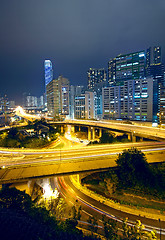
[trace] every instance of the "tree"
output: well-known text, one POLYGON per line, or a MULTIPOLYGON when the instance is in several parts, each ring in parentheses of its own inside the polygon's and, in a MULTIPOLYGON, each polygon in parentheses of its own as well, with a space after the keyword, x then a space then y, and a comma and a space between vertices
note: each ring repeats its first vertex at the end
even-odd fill
POLYGON ((115 138, 115 135, 112 133, 111 133, 104 131, 101 138, 100 139, 100 143, 110 143, 114 142, 115 138))
POLYGON ((20 191, 15 188, 9 188, 9 186, 8 185, 4 185, 0 192, 0 204, 1 208, 10 208, 18 210, 25 212, 32 208, 33 204, 29 195, 24 192, 20 191))
POLYGON ((141 222, 140 220, 136 220, 136 224, 133 226, 129 226, 127 220, 129 219, 125 218, 127 219, 123 220, 122 228, 123 232, 123 236, 122 239, 125 240, 134 240, 138 239, 140 240, 144 239, 149 240, 156 240, 157 238, 154 230, 150 232, 145 231, 145 227, 144 226, 141 222))
POLYGON ((118 176, 120 185, 126 187, 131 187, 136 185, 136 184, 140 185, 141 184, 149 184, 151 181, 151 170, 146 158, 143 152, 142 152, 135 148, 130 148, 132 149, 124 150, 123 153, 119 154, 117 159, 116 161, 118 168, 118 176))
POLYGON ((95 232, 93 233, 97 233, 98 228, 98 224, 97 220, 93 217, 89 216, 91 217, 89 217, 87 222, 89 223, 88 228, 92 233, 95 232))
POLYGON ((104 234, 106 238, 106 239, 115 240, 119 239, 119 237, 117 233, 118 231, 117 223, 116 221, 112 219, 108 219, 108 221, 105 220, 105 216, 103 214, 102 222, 103 220, 104 230, 104 234))

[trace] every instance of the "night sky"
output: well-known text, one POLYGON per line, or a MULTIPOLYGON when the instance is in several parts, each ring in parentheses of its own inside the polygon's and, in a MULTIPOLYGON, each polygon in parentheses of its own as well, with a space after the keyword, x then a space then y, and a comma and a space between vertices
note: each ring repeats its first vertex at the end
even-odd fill
POLYGON ((44 91, 44 60, 49 59, 53 62, 54 78, 57 78, 61 74, 69 79, 71 84, 76 85, 81 84, 86 86, 87 80, 87 71, 90 67, 97 68, 107 68, 108 59, 115 57, 121 53, 127 53, 135 51, 143 50, 150 46, 158 45, 162 46, 162 50, 163 62, 165 62, 165 0, 4 0, 0 0, 0 97, 7 93, 9 100, 16 100, 20 105, 22 98, 22 93, 25 92, 38 96, 42 95, 44 91))

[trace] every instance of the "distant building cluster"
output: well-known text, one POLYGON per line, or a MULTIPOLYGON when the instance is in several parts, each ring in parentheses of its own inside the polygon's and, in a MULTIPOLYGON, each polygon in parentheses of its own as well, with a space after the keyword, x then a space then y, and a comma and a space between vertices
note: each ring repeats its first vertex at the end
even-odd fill
POLYGON ((15 101, 9 101, 6 95, 4 97, 0 97, 0 113, 3 113, 11 111, 15 108, 15 101))
POLYGON ((121 54, 112 59, 108 63, 108 69, 100 68, 102 69, 90 68, 87 72, 87 89, 83 86, 75 86, 71 85, 68 79, 60 75, 57 79, 53 79, 53 72, 51 60, 45 60, 45 87, 47 106, 49 115, 55 118, 66 118, 89 119, 127 119, 143 121, 150 121, 158 123, 163 120, 165 113, 165 77, 164 66, 161 61, 161 47, 157 46, 158 47, 151 47, 146 50, 125 54, 121 54))
POLYGON ((24 109, 28 110, 38 108, 43 109, 44 107, 44 96, 39 96, 41 97, 32 96, 30 93, 26 94, 28 93, 23 93, 23 105, 24 109))

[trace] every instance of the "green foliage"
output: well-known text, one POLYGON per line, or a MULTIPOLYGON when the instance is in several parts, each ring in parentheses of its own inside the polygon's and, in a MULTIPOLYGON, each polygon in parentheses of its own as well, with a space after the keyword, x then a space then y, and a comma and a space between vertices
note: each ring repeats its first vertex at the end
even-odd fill
POLYGON ((118 168, 118 172, 119 184, 123 187, 130 187, 134 186, 138 184, 144 184, 150 186, 148 185, 152 184, 152 178, 153 178, 151 170, 149 164, 148 164, 145 156, 142 152, 135 148, 130 148, 132 149, 125 150, 120 154, 119 155, 116 161, 118 168))
POLYGON ((81 231, 76 228, 78 221, 73 219, 68 219, 65 221, 57 221, 55 216, 52 216, 48 210, 42 205, 36 206, 32 201, 29 195, 14 188, 9 188, 8 186, 4 186, 0 191, 0 218, 1 226, 0 224, 1 236, 2 239, 18 239, 18 235, 22 239, 27 239, 26 237, 27 235, 29 240, 35 239, 50 240, 61 240, 59 239, 68 240, 74 239, 76 240, 89 239, 93 239, 90 237, 84 237, 81 231))
POLYGON ((39 121, 37 120, 33 123, 30 122, 28 126, 24 127, 22 128, 24 129, 19 129, 15 127, 11 128, 8 132, 5 132, 0 135, 0 146, 3 147, 19 148, 23 147, 28 148, 38 148, 42 147, 46 145, 52 141, 57 139, 59 135, 58 132, 59 128, 55 128, 48 124, 44 121, 39 121), (34 129, 35 133, 36 134, 32 136, 28 136, 25 129, 34 129), (48 137, 43 137, 43 135, 46 136, 48 137))
POLYGON ((88 224, 88 229, 93 233, 97 233, 98 228, 98 224, 97 220, 93 215, 92 217, 90 216, 87 221, 89 225, 88 224))
POLYGON ((126 218, 125 220, 123 220, 122 228, 123 230, 123 235, 122 239, 125 240, 134 240, 138 239, 140 240, 144 239, 151 240, 156 240, 157 238, 155 232, 156 231, 152 231, 148 233, 145 229, 144 224, 143 226, 140 220, 136 220, 136 224, 132 226, 129 226, 126 218))
POLYGON ((112 132, 103 131, 102 137, 100 139, 100 143, 112 143, 123 142, 127 142, 129 141, 128 138, 126 134, 124 134, 120 136, 114 136, 116 135, 112 132))
POLYGON ((115 240, 119 239, 118 232, 118 228, 117 223, 116 221, 112 219, 108 219, 106 222, 105 217, 104 215, 102 219, 102 220, 104 228, 104 235, 106 238, 107 239, 111 240, 115 240))
POLYGON ((9 188, 9 187, 5 185, 1 190, 0 193, 0 207, 3 208, 10 208, 23 211, 28 211, 32 208, 33 204, 29 195, 24 192, 22 192, 18 190, 15 188, 9 188))
POLYGON ((115 135, 112 133, 108 133, 110 132, 103 131, 102 137, 100 139, 100 143, 111 143, 115 141, 115 135))

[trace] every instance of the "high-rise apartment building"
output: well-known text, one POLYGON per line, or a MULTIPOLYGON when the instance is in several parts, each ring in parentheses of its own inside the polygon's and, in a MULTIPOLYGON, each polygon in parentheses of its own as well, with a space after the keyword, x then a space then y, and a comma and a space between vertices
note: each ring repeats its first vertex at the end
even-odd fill
POLYGON ((87 73, 88 79, 88 88, 89 90, 93 90, 95 85, 102 82, 106 82, 107 80, 107 73, 105 69, 98 69, 90 68, 87 73))
POLYGON ((48 83, 46 87, 46 92, 47 104, 48 114, 56 118, 60 117, 59 116, 60 102, 60 96, 58 84, 58 80, 56 79, 57 80, 53 80, 48 83))
POLYGON ((46 89, 47 105, 48 111, 50 115, 56 118, 61 117, 67 117, 65 116, 69 115, 69 81, 68 79, 61 76, 58 77, 60 78, 53 80, 47 84, 46 89))
POLYGON ((44 64, 45 74, 45 89, 46 87, 53 79, 53 75, 52 62, 49 60, 45 60, 44 64))
POLYGON ((25 91, 23 94, 23 107, 28 110, 29 108, 29 110, 31 109, 44 108, 44 101, 43 96, 38 97, 34 96, 33 96, 29 93, 28 95, 25 91))

